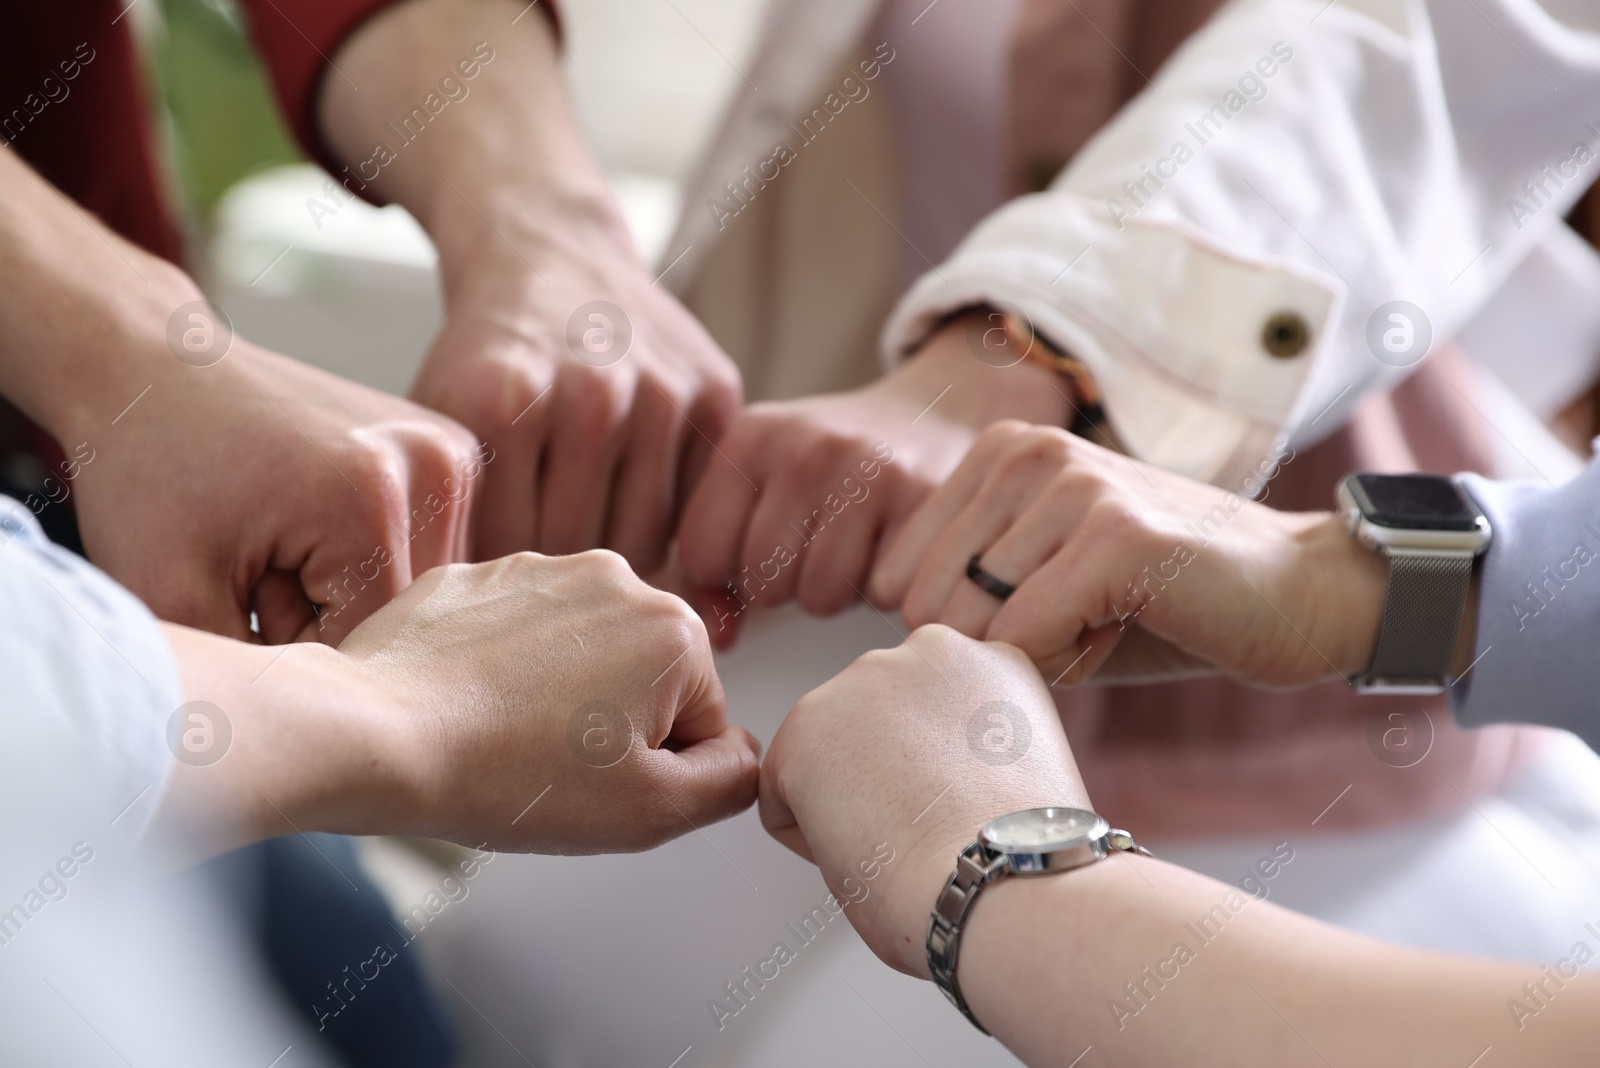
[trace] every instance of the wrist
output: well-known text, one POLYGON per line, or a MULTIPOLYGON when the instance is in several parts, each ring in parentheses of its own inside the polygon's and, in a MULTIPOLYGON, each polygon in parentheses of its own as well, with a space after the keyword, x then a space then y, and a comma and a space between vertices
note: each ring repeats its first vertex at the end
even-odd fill
MULTIPOLYGON (((424 834, 437 815, 439 771, 448 749, 428 727, 429 716, 397 697, 393 681, 367 661, 316 643, 303 643, 310 654, 306 675, 332 696, 322 708, 307 712, 297 726, 309 762, 312 754, 331 753, 318 783, 306 784, 294 796, 303 811, 306 826, 334 834, 424 834)), ((301 708, 315 708, 304 701, 301 708)))
POLYGON ((470 3, 459 0, 424 0, 385 7, 355 30, 332 59, 349 78, 326 78, 316 104, 318 125, 335 156, 356 168, 368 192, 404 205, 431 235, 438 249, 446 294, 485 260, 520 273, 545 268, 538 255, 569 230, 587 239, 598 231, 627 242, 627 230, 600 163, 589 146, 570 103, 553 22, 516 0, 470 3), (420 137, 395 120, 426 99, 435 116, 420 137))
POLYGON ((1348 519, 1336 513, 1308 513, 1296 537, 1300 558, 1295 572, 1311 579, 1314 635, 1309 637, 1345 679, 1362 673, 1373 663, 1388 584, 1388 565, 1382 555, 1360 544, 1351 534, 1348 519))
POLYGON ((882 383, 887 389, 904 384, 920 394, 934 395, 952 386, 939 403, 941 415, 979 430, 1001 419, 1018 419, 1032 424, 1066 427, 1072 423, 1077 400, 1070 382, 1063 376, 1031 359, 999 362, 980 357, 978 349, 988 312, 976 309, 949 321, 912 353, 882 383))
MULTIPOLYGON (((602 270, 585 266, 620 257, 644 272, 622 209, 601 175, 589 182, 553 189, 539 179, 448 185, 432 198, 433 207, 421 221, 436 244, 446 302, 453 313, 459 304, 480 298, 485 291, 547 289, 556 277, 591 274, 594 282, 588 287, 600 291, 602 270)), ((590 280, 579 277, 579 288, 590 280)))
POLYGON ((252 762, 263 784, 257 814, 267 834, 283 834, 285 819, 298 829, 349 834, 407 833, 419 824, 426 749, 411 738, 407 719, 358 662, 331 647, 302 642, 283 654, 286 663, 275 666, 256 685, 264 685, 277 674, 277 684, 268 689, 257 732, 268 745, 252 762))
POLYGON ((35 313, 14 318, 0 329, 0 347, 27 357, 0 362, 0 391, 60 443, 98 439, 145 389, 164 378, 189 370, 174 355, 168 344, 168 323, 182 306, 205 299, 198 286, 177 266, 128 246, 123 250, 150 284, 114 287, 92 280, 99 271, 86 269, 86 277, 55 284, 56 278, 40 279, 55 290, 53 299, 35 304, 35 313))
POLYGON ((253 645, 166 623, 162 626, 178 666, 186 706, 196 704, 194 726, 206 730, 204 748, 178 750, 162 805, 168 840, 201 857, 296 831, 360 834, 403 833, 423 823, 427 796, 424 786, 431 749, 374 676, 350 657, 318 642, 276 647, 253 645))
POLYGON ((945 884, 954 870, 959 853, 976 835, 976 827, 972 835, 958 844, 951 844, 946 851, 925 851, 918 856, 908 857, 888 887, 879 920, 883 928, 884 944, 892 955, 885 963, 917 978, 930 979, 927 958, 927 937, 930 918, 945 884))

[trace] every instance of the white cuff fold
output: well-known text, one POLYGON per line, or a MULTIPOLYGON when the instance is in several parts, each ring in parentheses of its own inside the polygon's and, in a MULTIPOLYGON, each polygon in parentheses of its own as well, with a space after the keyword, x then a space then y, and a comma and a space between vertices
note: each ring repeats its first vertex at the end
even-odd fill
POLYGON ((1222 483, 1239 477, 1268 455, 1294 407, 1343 299, 1343 283, 1295 264, 1235 254, 1192 229, 1167 221, 1116 220, 1100 206, 1070 193, 1049 192, 1016 199, 980 224, 945 264, 921 278, 902 299, 885 324, 881 342, 885 359, 892 364, 923 340, 942 317, 963 307, 1003 301, 1021 308, 1037 331, 1085 363, 1103 392, 1107 415, 1120 440, 1134 456, 1189 476, 1222 483), (1304 342, 1290 354, 1269 352, 1265 336, 1274 321, 1303 327, 1304 342))

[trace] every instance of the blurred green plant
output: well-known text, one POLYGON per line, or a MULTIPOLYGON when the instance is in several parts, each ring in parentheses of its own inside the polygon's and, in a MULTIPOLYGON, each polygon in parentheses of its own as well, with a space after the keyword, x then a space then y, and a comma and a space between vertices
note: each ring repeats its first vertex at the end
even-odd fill
POLYGON ((160 101, 167 113, 175 168, 190 209, 198 220, 205 221, 225 191, 240 179, 262 168, 305 159, 291 140, 264 71, 253 50, 241 14, 231 0, 162 0, 163 27, 151 43, 151 66, 160 101))

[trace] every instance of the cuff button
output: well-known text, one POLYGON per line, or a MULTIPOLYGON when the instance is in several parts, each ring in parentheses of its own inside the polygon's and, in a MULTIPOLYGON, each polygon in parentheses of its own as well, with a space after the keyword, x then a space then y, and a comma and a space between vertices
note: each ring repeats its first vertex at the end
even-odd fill
POLYGON ((1279 312, 1267 321, 1262 334, 1262 346, 1271 357, 1285 359, 1295 357, 1305 350, 1310 341, 1310 328, 1302 316, 1294 312, 1279 312))

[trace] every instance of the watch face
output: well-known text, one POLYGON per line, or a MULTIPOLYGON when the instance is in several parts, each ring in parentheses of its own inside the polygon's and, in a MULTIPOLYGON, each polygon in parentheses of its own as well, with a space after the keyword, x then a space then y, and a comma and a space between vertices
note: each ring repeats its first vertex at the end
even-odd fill
POLYGON ((987 825, 981 835, 983 842, 995 850, 1006 853, 1043 853, 1069 848, 1104 836, 1109 830, 1109 824, 1094 812, 1061 806, 1025 810, 1000 817, 987 825))
POLYGON ((1357 474, 1350 479, 1351 493, 1367 519, 1380 527, 1448 531, 1472 531, 1478 528, 1479 510, 1449 478, 1436 475, 1415 474, 1401 475, 1357 474))

